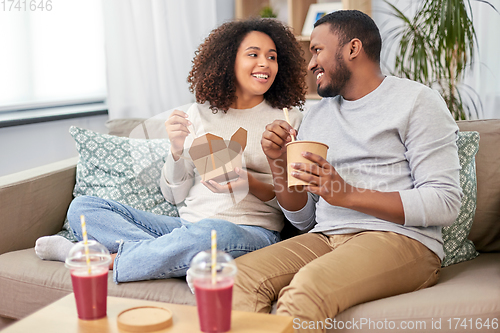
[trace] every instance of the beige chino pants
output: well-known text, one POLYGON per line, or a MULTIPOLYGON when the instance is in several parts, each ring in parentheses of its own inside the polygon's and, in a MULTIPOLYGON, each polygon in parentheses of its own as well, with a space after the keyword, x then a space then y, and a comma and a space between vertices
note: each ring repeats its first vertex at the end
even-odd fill
POLYGON ((368 231, 354 234, 326 236, 320 233, 310 233, 297 236, 248 254, 237 259, 238 272, 233 291, 233 310, 270 313, 271 303, 278 299, 277 314, 291 316, 302 321, 324 321, 357 304, 413 291, 432 286, 438 281, 441 264, 439 257, 421 243, 405 236, 390 232, 368 231))

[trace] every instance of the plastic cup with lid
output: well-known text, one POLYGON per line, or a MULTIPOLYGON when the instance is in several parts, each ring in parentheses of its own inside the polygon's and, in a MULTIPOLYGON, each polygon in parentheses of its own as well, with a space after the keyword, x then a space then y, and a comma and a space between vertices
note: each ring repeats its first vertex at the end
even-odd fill
POLYGON ((90 320, 102 318, 106 316, 107 302, 107 288, 109 265, 111 261, 111 257, 106 247, 99 243, 93 240, 88 240, 88 255, 83 241, 76 243, 70 250, 65 262, 65 265, 70 271, 73 289, 75 297, 78 317, 84 320, 90 320))
POLYGON ((215 276, 212 271, 212 260, 211 251, 202 251, 191 260, 190 271, 195 291, 200 328, 201 332, 226 332, 230 330, 231 326, 232 293, 235 276, 237 272, 236 264, 230 255, 222 251, 217 251, 216 260, 215 276))

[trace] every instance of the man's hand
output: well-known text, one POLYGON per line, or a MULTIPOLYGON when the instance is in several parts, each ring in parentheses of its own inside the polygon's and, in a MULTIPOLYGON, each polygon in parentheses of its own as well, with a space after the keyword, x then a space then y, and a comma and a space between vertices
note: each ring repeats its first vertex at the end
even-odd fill
POLYGON ((337 172, 333 166, 320 156, 306 151, 303 156, 312 162, 311 164, 303 163, 293 163, 291 167, 297 171, 292 172, 292 176, 309 183, 305 188, 309 192, 316 194, 332 205, 338 206, 351 209, 374 216, 381 219, 403 225, 405 221, 404 210, 399 192, 384 192, 352 186, 346 182, 337 172))
POLYGON ((187 127, 192 123, 187 119, 188 115, 180 110, 174 110, 165 123, 165 127, 168 134, 171 145, 171 149, 172 155, 176 162, 180 157, 182 155, 184 143, 186 138, 190 133, 187 127))
POLYGON ((272 123, 267 125, 265 131, 262 136, 261 143, 262 148, 266 156, 270 159, 274 160, 279 158, 283 158, 286 153, 286 144, 291 141, 291 135, 296 135, 296 130, 292 128, 290 124, 283 120, 276 120, 272 123))
POLYGON ((309 183, 303 188, 307 191, 320 196, 326 201, 332 205, 339 206, 344 206, 347 200, 347 196, 355 190, 355 188, 349 184, 345 182, 332 165, 328 163, 325 159, 318 155, 310 152, 304 152, 303 156, 312 162, 311 164, 303 163, 293 163, 292 167, 295 171, 292 172, 291 176, 309 183))

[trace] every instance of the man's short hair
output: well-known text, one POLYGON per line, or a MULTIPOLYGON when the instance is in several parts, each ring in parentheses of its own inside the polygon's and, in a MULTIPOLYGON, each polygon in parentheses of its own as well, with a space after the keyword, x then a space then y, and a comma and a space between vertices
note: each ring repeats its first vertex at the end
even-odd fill
POLYGON ((370 59, 380 64, 380 55, 382 44, 380 33, 378 28, 374 21, 369 16, 362 12, 357 10, 339 10, 323 16, 313 25, 316 27, 322 24, 326 23, 330 24, 330 28, 331 32, 338 35, 339 39, 339 46, 343 46, 354 38, 358 39, 362 42, 363 48, 369 59, 370 59))

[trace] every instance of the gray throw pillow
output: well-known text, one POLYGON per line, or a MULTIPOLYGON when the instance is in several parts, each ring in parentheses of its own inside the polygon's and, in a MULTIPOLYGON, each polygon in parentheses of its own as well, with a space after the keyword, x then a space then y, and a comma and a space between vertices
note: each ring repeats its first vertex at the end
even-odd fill
POLYGON ((451 226, 443 227, 442 232, 444 247, 445 257, 442 263, 442 268, 454 264, 473 259, 479 255, 472 241, 467 238, 471 229, 475 212, 476 206, 477 186, 476 177, 475 156, 479 148, 479 132, 470 132, 459 132, 457 142, 459 159, 461 168, 460 173, 460 183, 463 193, 462 204, 457 219, 451 226))
MULTIPOLYGON (((162 167, 169 152, 170 144, 169 139, 135 139, 104 134, 100 134, 93 131, 72 126, 69 131, 75 141, 79 157, 76 174, 76 182, 73 193, 74 197, 85 195, 93 196, 113 200, 140 210, 146 211, 161 215, 178 216, 177 207, 167 202, 160 191, 159 184, 162 167)), ((76 241, 66 219, 63 230, 58 234, 71 240, 76 241)))

